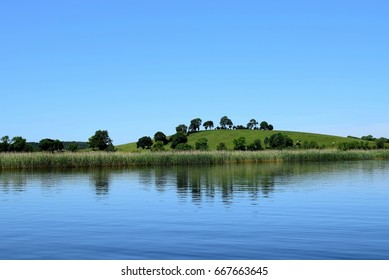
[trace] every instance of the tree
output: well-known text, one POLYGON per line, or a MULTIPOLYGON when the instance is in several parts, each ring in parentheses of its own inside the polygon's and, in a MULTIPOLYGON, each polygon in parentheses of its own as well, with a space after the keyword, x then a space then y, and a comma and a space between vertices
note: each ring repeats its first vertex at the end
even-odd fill
POLYGON ((194 132, 200 130, 200 127, 202 123, 202 120, 200 118, 196 118, 196 119, 191 120, 191 125, 190 123, 189 130, 190 132, 194 132))
POLYGON ((109 151, 113 151, 114 149, 111 138, 110 138, 107 130, 99 130, 95 132, 95 133, 91 138, 90 136, 89 141, 88 143, 90 147, 92 150, 109 151))
POLYGON ((258 124, 258 123, 255 119, 251 119, 247 125, 247 128, 250 129, 256 129, 258 124))
POLYGON ((174 149, 175 149, 177 145, 183 143, 187 143, 187 137, 185 133, 183 132, 179 132, 175 134, 171 137, 171 148, 174 149))
POLYGON ((188 129, 188 128, 185 124, 181 124, 176 127, 176 131, 177 133, 182 132, 186 134, 188 129))
POLYGON ((214 125, 213 121, 205 121, 203 125, 206 130, 209 128, 210 129, 211 129, 215 126, 214 125))
POLYGON ((160 141, 164 143, 162 144, 166 145, 168 142, 168 140, 166 136, 163 132, 159 131, 157 132, 156 132, 154 136, 154 140, 157 142, 160 141))
POLYGON ((263 130, 268 130, 268 123, 266 121, 262 121, 260 124, 260 129, 263 130))
POLYGON ((13 137, 10 143, 10 151, 19 152, 28 151, 28 146, 25 139, 20 136, 15 136, 17 137, 13 137))
POLYGON ((42 151, 48 151, 53 153, 55 151, 60 151, 64 149, 64 143, 57 139, 55 140, 46 138, 39 141, 39 149, 42 151))
POLYGON ((10 149, 10 141, 9 136, 4 136, 1 138, 0 147, 0 152, 8 152, 10 149))
POLYGON ((151 138, 152 137, 146 136, 139 138, 138 142, 137 143, 137 148, 148 149, 150 149, 153 144, 153 142, 151 138))
POLYGON ((227 116, 223 116, 225 117, 222 117, 220 121, 220 125, 222 129, 232 128, 233 127, 233 123, 227 116))
POLYGON ((208 140, 205 138, 200 138, 195 144, 195 149, 198 150, 208 150, 209 146, 208 145, 208 140))
POLYGON ((273 125, 267 123, 266 121, 262 121, 260 124, 260 129, 263 130, 272 130, 274 129, 273 125))
POLYGON ((270 136, 269 141, 269 146, 272 148, 281 149, 294 146, 293 145, 293 140, 289 137, 280 133, 278 133, 270 136))
POLYGON ((233 141, 234 145, 234 150, 241 150, 243 151, 247 149, 246 145, 246 141, 245 137, 239 137, 238 139, 234 139, 233 141))

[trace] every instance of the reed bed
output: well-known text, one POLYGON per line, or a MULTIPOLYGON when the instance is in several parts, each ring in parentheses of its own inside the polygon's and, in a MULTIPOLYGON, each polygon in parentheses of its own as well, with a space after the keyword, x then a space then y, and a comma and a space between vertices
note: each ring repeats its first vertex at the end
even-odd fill
POLYGON ((122 167, 141 166, 164 165, 184 165, 207 164, 237 163, 250 162, 300 162, 335 161, 362 160, 385 160, 389 159, 389 150, 368 150, 342 151, 329 149, 327 150, 287 150, 277 151, 271 150, 255 152, 241 151, 194 151, 178 152, 172 151, 166 152, 144 153, 126 153, 86 152, 72 153, 68 152, 60 153, 4 153, 0 154, 0 170, 15 169, 19 170, 26 169, 57 168, 78 168, 101 167, 122 167))

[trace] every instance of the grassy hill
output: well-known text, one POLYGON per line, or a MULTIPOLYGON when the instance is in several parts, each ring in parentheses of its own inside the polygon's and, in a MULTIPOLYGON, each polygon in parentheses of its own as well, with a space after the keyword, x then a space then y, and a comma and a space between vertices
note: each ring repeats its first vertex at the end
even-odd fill
MULTIPOLYGON (((191 134, 188 137, 188 144, 194 147, 196 142, 201 138, 205 138, 208 140, 209 150, 216 150, 217 145, 222 142, 224 142, 229 150, 233 150, 233 140, 241 137, 245 137, 247 145, 251 143, 256 139, 260 139, 264 144, 264 139, 276 133, 281 133, 287 135, 292 139, 295 144, 298 140, 301 143, 315 141, 321 147, 330 148, 335 147, 342 142, 352 142, 357 140, 355 139, 344 137, 320 134, 302 132, 288 131, 281 131, 275 130, 271 131, 257 130, 212 130, 210 131, 202 131, 191 134)), ((128 152, 142 151, 142 149, 136 149, 136 143, 130 143, 116 146, 119 151, 128 152)), ((170 150, 170 143, 165 146, 165 150, 170 150)))

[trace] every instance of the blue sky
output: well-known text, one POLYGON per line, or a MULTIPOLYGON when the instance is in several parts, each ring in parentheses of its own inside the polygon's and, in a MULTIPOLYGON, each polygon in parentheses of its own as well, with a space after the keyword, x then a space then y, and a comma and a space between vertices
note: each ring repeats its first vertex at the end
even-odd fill
POLYGON ((225 114, 236 124, 246 124, 250 119, 265 120, 274 125, 275 129, 316 132, 325 134, 362 136, 369 135, 389 137, 389 1, 245 1, 200 1, 72 1, 15 1, 0 2, 0 135, 22 136, 29 141, 38 141, 43 138, 86 141, 98 129, 108 130, 115 144, 127 143, 160 130, 167 134, 173 134, 177 125, 198 117, 218 123, 225 114))

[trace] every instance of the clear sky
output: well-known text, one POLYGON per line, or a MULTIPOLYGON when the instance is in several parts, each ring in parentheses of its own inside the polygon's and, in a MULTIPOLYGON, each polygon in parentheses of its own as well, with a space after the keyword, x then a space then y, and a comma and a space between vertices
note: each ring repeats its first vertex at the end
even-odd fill
POLYGON ((143 136, 152 136, 159 130, 173 135, 176 126, 182 123, 189 125, 191 119, 199 117, 204 121, 212 120, 216 125, 225 114, 236 124, 246 125, 250 119, 265 120, 274 125, 275 129, 304 131, 338 135, 389 137, 389 2, 385 0, 267 1, 189 0, 185 1, 77 0, 56 1, 48 0, 20 1, 0 1, 0 136, 22 136, 31 142, 46 138, 86 141, 99 129, 108 131, 115 145, 134 141, 143 136))

